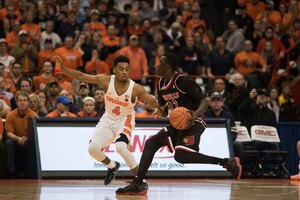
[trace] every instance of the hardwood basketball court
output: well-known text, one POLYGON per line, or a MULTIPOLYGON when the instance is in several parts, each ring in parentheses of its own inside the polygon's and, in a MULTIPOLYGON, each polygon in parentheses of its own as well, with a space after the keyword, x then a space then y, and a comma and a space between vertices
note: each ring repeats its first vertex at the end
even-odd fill
POLYGON ((41 180, 0 180, 0 200, 77 200, 172 200, 176 199, 181 200, 204 200, 208 199, 213 200, 299 200, 300 181, 291 181, 287 179, 243 179, 239 181, 235 181, 230 179, 151 179, 147 180, 149 187, 148 195, 139 196, 121 195, 115 195, 115 190, 120 187, 127 185, 128 179, 118 179, 112 184, 108 186, 103 186, 103 180, 86 180, 82 179, 78 180, 62 179, 57 180, 51 179, 45 179, 41 180))

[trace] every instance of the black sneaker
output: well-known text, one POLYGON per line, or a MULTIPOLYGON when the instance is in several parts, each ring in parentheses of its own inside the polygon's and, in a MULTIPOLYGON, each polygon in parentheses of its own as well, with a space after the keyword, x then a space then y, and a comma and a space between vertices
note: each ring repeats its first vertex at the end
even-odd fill
POLYGON ((242 172, 242 166, 240 164, 240 159, 237 157, 233 157, 235 158, 230 159, 225 163, 223 167, 227 169, 227 171, 229 171, 232 175, 234 179, 239 180, 241 176, 242 172))
POLYGON ((108 185, 109 184, 115 179, 116 175, 117 172, 120 166, 121 165, 117 162, 116 161, 116 166, 112 169, 108 169, 107 174, 104 180, 104 185, 108 185))
POLYGON ((134 180, 133 182, 129 182, 131 183, 127 186, 123 188, 119 188, 116 192, 117 195, 143 195, 147 193, 148 189, 148 184, 145 182, 137 182, 134 180))

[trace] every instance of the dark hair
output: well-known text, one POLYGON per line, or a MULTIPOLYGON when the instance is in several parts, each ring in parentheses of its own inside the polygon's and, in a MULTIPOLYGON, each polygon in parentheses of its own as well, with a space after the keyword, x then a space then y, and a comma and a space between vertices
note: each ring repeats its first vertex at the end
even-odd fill
POLYGON ((133 9, 132 8, 132 5, 129 3, 125 4, 123 7, 124 11, 129 10, 133 9))
POLYGON ((19 90, 21 90, 21 85, 23 81, 25 81, 29 83, 31 88, 32 88, 33 85, 31 80, 29 78, 23 77, 17 82, 16 88, 19 90))
POLYGON ((130 62, 128 58, 129 57, 123 56, 125 55, 121 55, 117 57, 116 57, 114 61, 114 67, 116 67, 120 62, 124 62, 130 64, 130 62))
POLYGON ((17 61, 16 61, 12 63, 12 67, 14 67, 15 64, 19 64, 22 68, 23 67, 21 63, 17 61))
POLYGON ((1 63, 0 61, 0 66, 6 67, 5 66, 2 62, 1 63))
POLYGON ((98 90, 104 91, 104 88, 99 86, 97 86, 96 88, 95 86, 95 91, 98 90))
POLYGON ((176 55, 172 53, 165 53, 166 59, 166 61, 169 65, 170 63, 171 68, 175 71, 179 66, 179 64, 178 60, 177 55, 176 55))

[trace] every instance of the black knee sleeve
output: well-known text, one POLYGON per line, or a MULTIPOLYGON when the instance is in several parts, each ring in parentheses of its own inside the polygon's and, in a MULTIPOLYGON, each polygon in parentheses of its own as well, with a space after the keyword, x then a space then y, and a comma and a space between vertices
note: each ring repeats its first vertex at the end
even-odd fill
POLYGON ((122 133, 121 132, 120 137, 115 141, 118 142, 125 142, 127 145, 129 142, 129 141, 126 135, 122 133))

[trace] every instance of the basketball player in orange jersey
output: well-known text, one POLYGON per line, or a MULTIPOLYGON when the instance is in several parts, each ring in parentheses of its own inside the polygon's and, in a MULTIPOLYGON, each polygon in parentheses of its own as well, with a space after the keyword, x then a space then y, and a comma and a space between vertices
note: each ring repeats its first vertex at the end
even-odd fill
POLYGON ((229 171, 235 179, 239 179, 241 175, 242 169, 239 159, 236 157, 231 159, 227 158, 219 158, 206 155, 199 153, 199 148, 200 138, 205 129, 206 125, 202 117, 203 114, 208 107, 208 103, 199 86, 195 81, 184 74, 177 72, 178 64, 177 56, 174 54, 166 53, 164 56, 160 57, 160 63, 157 67, 156 71, 157 75, 161 77, 158 84, 158 97, 159 105, 162 105, 162 108, 166 108, 164 114, 166 117, 168 109, 179 107, 184 107, 190 110, 192 114, 192 116, 189 122, 189 128, 179 131, 170 125, 160 131, 146 141, 145 145, 139 165, 139 169, 137 175, 129 185, 123 188, 119 188, 115 194, 140 195, 147 193, 148 187, 147 183, 143 181, 155 154, 162 146, 167 146, 171 152, 175 151, 174 158, 178 163, 191 163, 212 164, 221 165, 229 171))
POLYGON ((103 184, 107 185, 113 181, 120 166, 121 165, 117 162, 108 158, 103 151, 105 147, 114 142, 116 150, 121 156, 129 167, 133 175, 137 175, 138 166, 132 154, 128 148, 131 133, 135 125, 134 108, 138 97, 143 100, 155 108, 158 106, 156 98, 147 93, 145 89, 140 85, 129 79, 130 67, 129 59, 122 55, 117 57, 114 61, 113 71, 115 75, 110 76, 102 74, 94 75, 86 74, 76 70, 73 70, 64 66, 60 57, 56 57, 56 67, 60 68, 67 75, 75 79, 82 81, 101 85, 105 91, 105 112, 95 128, 90 141, 88 150, 90 155, 96 160, 101 162, 108 167, 108 171, 103 184))

